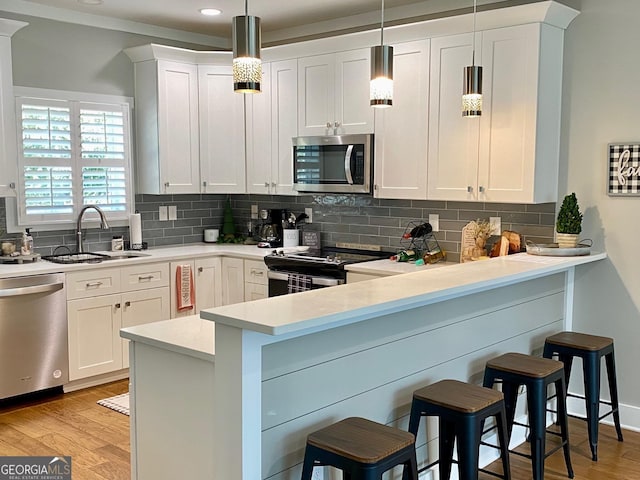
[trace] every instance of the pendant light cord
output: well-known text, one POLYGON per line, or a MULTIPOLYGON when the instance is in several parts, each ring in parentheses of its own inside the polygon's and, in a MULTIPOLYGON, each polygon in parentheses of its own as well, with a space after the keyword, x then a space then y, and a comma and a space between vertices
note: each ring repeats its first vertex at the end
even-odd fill
POLYGON ((476 22, 476 18, 477 0, 474 0, 473 7, 473 28, 472 49, 472 66, 475 66, 475 42, 476 22))
POLYGON ((245 16, 248 16, 248 0, 245 0, 245 16))
POLYGON ((382 0, 381 15, 381 45, 384 45, 384 0, 382 0))

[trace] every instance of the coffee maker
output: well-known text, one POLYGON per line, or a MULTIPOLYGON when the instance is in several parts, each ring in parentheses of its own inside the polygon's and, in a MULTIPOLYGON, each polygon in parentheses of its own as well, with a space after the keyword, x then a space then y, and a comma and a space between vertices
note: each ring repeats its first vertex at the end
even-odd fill
POLYGON ((282 218, 283 210, 279 209, 271 209, 269 210, 261 210, 260 215, 262 220, 262 224, 259 231, 260 240, 257 247, 264 248, 273 248, 282 246, 282 218))

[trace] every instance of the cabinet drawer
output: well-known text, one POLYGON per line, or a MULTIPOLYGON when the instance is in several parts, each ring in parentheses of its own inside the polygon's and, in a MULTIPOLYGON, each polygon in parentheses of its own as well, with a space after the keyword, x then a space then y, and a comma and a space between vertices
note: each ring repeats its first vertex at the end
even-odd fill
POLYGON ((264 285, 268 285, 267 271, 267 267, 264 261, 250 260, 244 260, 244 275, 245 283, 250 283, 264 285))
POLYGON ((169 263, 156 263, 154 264, 149 264, 129 266, 121 268, 121 288, 123 292, 147 289, 152 288, 169 286, 170 282, 169 277, 169 263))
POLYGON ((244 301, 250 301, 267 298, 268 296, 268 286, 266 285, 246 283, 245 288, 245 296, 244 301))
POLYGON ((68 273, 66 276, 66 285, 67 299, 75 299, 91 297, 116 293, 120 293, 120 270, 116 268, 107 268, 105 269, 97 269, 88 271, 68 273))

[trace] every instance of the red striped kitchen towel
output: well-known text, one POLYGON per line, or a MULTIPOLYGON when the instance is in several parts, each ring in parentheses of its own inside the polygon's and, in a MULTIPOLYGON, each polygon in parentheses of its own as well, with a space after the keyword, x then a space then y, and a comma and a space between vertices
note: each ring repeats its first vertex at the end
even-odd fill
POLYGON ((193 275, 191 267, 188 263, 183 265, 179 265, 176 269, 176 281, 177 303, 177 311, 184 311, 194 309, 195 303, 195 293, 193 275))

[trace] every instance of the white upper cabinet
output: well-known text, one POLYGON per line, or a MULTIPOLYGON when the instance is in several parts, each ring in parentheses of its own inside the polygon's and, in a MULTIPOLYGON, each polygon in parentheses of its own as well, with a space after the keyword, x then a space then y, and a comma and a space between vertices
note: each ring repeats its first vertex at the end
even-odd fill
POLYGON ((529 24, 483 31, 476 38, 476 64, 483 66, 483 113, 479 118, 462 118, 460 109, 463 69, 471 61, 471 33, 432 39, 428 190, 429 199, 472 201, 532 203, 556 201, 559 149, 563 30, 544 24, 529 24))
POLYGON ((361 49, 298 59, 298 136, 361 133, 373 133, 374 115, 369 103, 370 61, 370 49, 361 49))
POLYGON ((375 109, 375 150, 374 173, 374 196, 378 198, 413 199, 427 199, 428 100, 429 82, 429 39, 394 45, 394 83, 393 106, 389 108, 375 109))
POLYGON ((263 64, 262 94, 248 96, 247 102, 247 193, 253 193, 288 195, 297 195, 293 187, 292 139, 297 133, 297 61, 293 59, 263 64))
POLYGON ((245 130, 244 95, 233 92, 232 66, 198 65, 198 73, 200 126, 200 157, 202 193, 245 193, 245 130))
POLYGON ((136 164, 137 193, 159 194, 188 193, 196 193, 200 191, 198 112, 198 90, 197 67, 191 64, 166 60, 151 59, 135 63, 135 108, 137 153, 136 164))
POLYGON ((16 197, 16 186, 18 179, 16 137, 16 126, 15 103, 13 91, 13 85, 11 51, 11 36, 18 30, 29 24, 24 22, 5 19, 0 19, 0 197, 10 196, 16 197))

